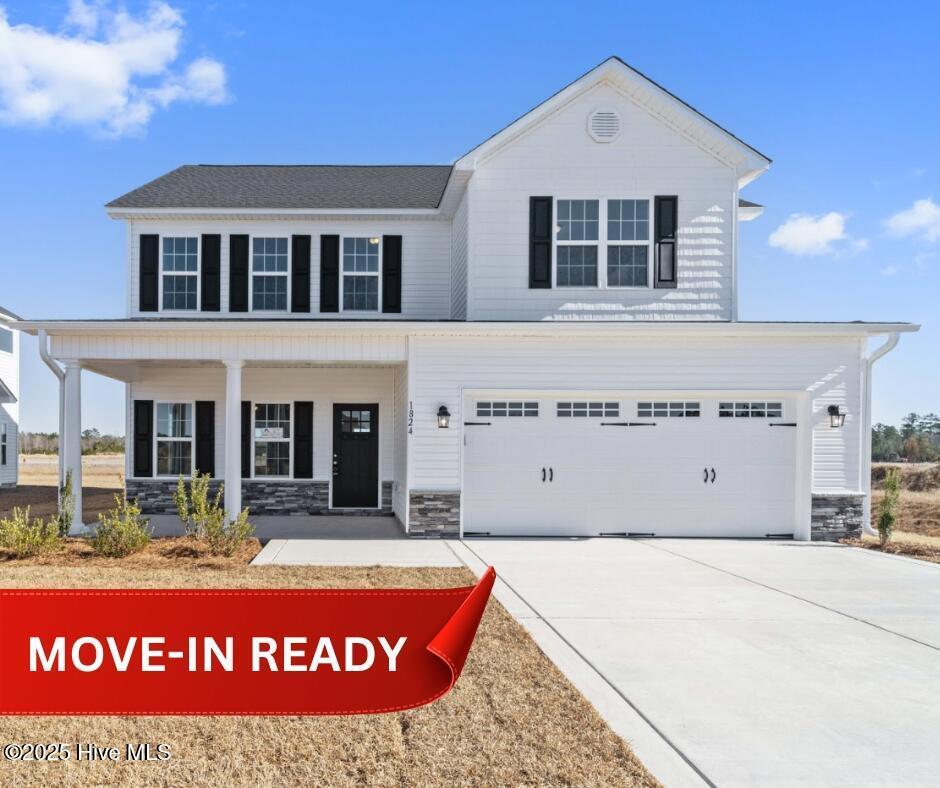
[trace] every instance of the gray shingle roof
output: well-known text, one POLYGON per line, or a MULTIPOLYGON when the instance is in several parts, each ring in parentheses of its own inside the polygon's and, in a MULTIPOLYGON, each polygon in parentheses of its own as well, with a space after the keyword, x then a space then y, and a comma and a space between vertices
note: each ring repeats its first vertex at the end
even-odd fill
POLYGON ((448 165, 351 166, 342 165, 184 165, 108 203, 107 208, 353 209, 432 209, 438 207, 452 168, 448 165))

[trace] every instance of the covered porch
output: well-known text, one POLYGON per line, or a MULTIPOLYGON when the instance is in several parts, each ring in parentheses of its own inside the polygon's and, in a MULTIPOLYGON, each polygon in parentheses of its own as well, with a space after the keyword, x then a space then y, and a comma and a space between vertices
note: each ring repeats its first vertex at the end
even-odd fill
MULTIPOLYGON (((197 472, 210 474, 210 492, 224 484, 223 503, 230 518, 246 507, 262 538, 331 538, 343 532, 386 538, 405 534, 407 519, 407 342, 389 338, 317 336, 308 329, 301 338, 285 326, 276 337, 266 337, 267 331, 232 335, 231 328, 213 337, 211 328, 191 337, 166 337, 164 327, 150 329, 157 335, 40 335, 40 345, 48 363, 60 372, 61 392, 62 477, 71 471, 74 490, 81 490, 80 458, 82 371, 99 374, 125 383, 126 421, 125 490, 153 520, 158 535, 176 533, 173 494, 180 476, 188 480, 197 472)), ((83 523, 81 496, 75 495, 75 523, 83 523)))

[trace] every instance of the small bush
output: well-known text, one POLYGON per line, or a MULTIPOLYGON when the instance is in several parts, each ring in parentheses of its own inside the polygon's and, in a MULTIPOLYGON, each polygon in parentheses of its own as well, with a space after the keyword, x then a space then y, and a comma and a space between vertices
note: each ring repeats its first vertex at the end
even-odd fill
POLYGON ((214 499, 210 497, 210 474, 197 473, 192 476, 187 495, 185 483, 181 475, 174 496, 174 501, 176 505, 178 515, 184 526, 187 535, 196 538, 204 538, 209 523, 223 511, 222 502, 225 486, 220 484, 214 499))
POLYGON ((889 468, 883 480, 883 496, 879 504, 877 518, 877 528, 881 545, 885 546, 890 540, 897 522, 897 513, 900 496, 901 484, 901 474, 897 468, 889 468))
POLYGON ((64 538, 69 534, 73 523, 75 502, 72 479, 72 470, 67 470, 66 475, 65 484, 59 488, 59 501, 57 523, 59 535, 64 538))
POLYGON ((40 518, 30 519, 30 507, 22 508, 13 508, 12 517, 0 520, 0 546, 12 552, 16 558, 26 558, 60 549, 63 544, 63 538, 60 533, 58 521, 54 518, 47 522, 40 518))
POLYGON ((254 528, 248 521, 249 510, 245 508, 239 514, 235 520, 229 521, 226 516, 224 510, 217 509, 212 512, 207 522, 204 537, 212 555, 231 557, 242 544, 254 534, 254 528))
POLYGON ((89 540, 93 549, 97 554, 108 557, 124 557, 144 549, 150 541, 152 532, 147 518, 142 518, 140 508, 135 501, 128 501, 115 494, 116 507, 99 515, 99 522, 89 540))

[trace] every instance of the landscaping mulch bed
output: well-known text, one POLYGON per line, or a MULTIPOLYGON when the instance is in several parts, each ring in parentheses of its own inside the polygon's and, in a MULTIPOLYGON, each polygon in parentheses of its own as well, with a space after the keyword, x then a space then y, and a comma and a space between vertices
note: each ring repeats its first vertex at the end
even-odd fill
MULTIPOLYGON (((659 784, 506 611, 491 599, 464 671, 454 691, 430 706, 402 713, 356 717, 146 717, 0 718, 0 742, 90 742, 111 746, 142 742, 169 744, 173 757, 164 763, 0 763, 0 784, 13 786, 88 785, 183 786, 214 785, 262 787, 288 785, 349 786, 654 786, 659 784)), ((183 587, 321 588, 440 587, 471 585, 476 579, 465 569, 246 566, 257 542, 234 559, 218 559, 191 553, 195 543, 186 539, 155 540, 143 553, 122 560, 90 557, 85 546, 73 539, 62 554, 26 561, 0 560, 0 587, 183 587)))
POLYGON ((879 551, 887 554, 905 556, 936 563, 940 563, 940 544, 936 544, 913 540, 905 539, 901 536, 882 546, 877 539, 869 537, 843 540, 845 544, 852 546, 879 551))

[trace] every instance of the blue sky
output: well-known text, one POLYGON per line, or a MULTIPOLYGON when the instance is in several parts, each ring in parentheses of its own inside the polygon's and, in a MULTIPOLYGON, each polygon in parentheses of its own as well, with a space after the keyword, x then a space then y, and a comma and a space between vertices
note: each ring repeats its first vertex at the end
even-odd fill
MULTIPOLYGON (((940 88, 940 57, 935 37, 940 15, 934 4, 721 3, 591 3, 310 3, 126 3, 122 15, 110 4, 0 1, 0 230, 0 303, 27 318, 121 317, 125 308, 124 226, 106 217, 103 203, 183 163, 447 163, 611 54, 618 55, 775 160, 771 170, 742 193, 768 207, 761 219, 741 226, 740 318, 748 320, 903 320, 925 324, 875 367, 874 420, 896 422, 908 411, 940 411, 940 309, 940 88), (49 77, 49 88, 39 93, 23 74, 49 77)), ((34 339, 24 342, 22 423, 26 430, 54 430, 57 420, 55 379, 39 361, 34 339)), ((106 431, 123 432, 123 390, 120 384, 85 374, 83 424, 106 431)))

